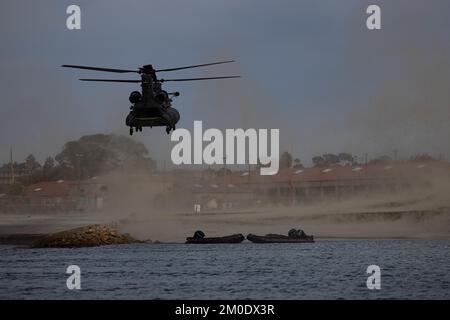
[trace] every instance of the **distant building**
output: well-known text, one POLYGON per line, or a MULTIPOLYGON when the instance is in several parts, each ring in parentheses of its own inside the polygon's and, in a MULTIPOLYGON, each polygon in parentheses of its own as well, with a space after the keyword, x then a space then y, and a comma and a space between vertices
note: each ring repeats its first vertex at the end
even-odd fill
POLYGON ((365 165, 304 168, 292 168, 280 170, 275 176, 263 176, 259 174, 259 170, 252 171, 236 172, 210 180, 207 184, 192 183, 185 187, 194 192, 193 202, 198 203, 203 207, 213 200, 219 204, 217 208, 230 207, 235 208, 263 204, 275 205, 280 204, 288 205, 299 204, 327 199, 341 199, 363 194, 367 195, 375 193, 390 193, 400 191, 406 191, 414 187, 429 187, 436 177, 450 179, 450 163, 438 161, 422 162, 410 161, 385 165, 381 164, 365 165))
POLYGON ((16 212, 47 212, 51 211, 60 212, 74 211, 97 210, 102 209, 108 194, 108 186, 93 179, 88 181, 63 181, 65 180, 39 182, 25 187, 22 196, 11 196, 3 195, 0 198, 0 209, 3 211, 16 212))
POLYGON ((24 162, 20 164, 14 163, 12 168, 11 169, 11 164, 5 164, 1 167, 0 168, 0 185, 9 185, 13 183, 14 182, 15 183, 28 177, 32 174, 32 171, 27 168, 24 162))

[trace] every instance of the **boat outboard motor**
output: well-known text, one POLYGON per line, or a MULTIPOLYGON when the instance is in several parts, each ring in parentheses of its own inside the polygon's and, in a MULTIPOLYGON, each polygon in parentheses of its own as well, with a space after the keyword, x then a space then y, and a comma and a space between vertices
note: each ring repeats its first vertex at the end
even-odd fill
POLYGON ((195 232, 193 238, 196 239, 202 239, 206 236, 205 235, 202 231, 199 230, 195 232))
POLYGON ((288 233, 288 236, 293 238, 298 236, 297 230, 293 228, 294 229, 290 229, 288 233))
POLYGON ((306 236, 305 232, 304 231, 300 229, 296 230, 297 229, 291 229, 290 231, 289 229, 288 235, 289 237, 296 238, 305 238, 306 236))

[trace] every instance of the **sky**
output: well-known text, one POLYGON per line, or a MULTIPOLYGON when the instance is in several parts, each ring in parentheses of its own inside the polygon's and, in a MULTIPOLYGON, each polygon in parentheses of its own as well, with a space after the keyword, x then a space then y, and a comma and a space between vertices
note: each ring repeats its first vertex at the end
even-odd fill
MULTIPOLYGON (((280 128, 280 146, 309 165, 312 156, 324 153, 348 152, 361 157, 366 153, 370 159, 385 154, 407 157, 417 153, 428 153, 448 159, 450 155, 450 110, 450 2, 446 0, 423 1, 405 0, 390 1, 336 0, 229 0, 225 1, 197 0, 159 0, 143 1, 131 0, 59 1, 3 0, 0 4, 0 39, 2 46, 0 53, 0 164, 9 161, 9 150, 12 145, 15 160, 21 161, 31 152, 40 161, 59 152, 65 143, 87 134, 102 133, 129 134, 124 122, 129 108, 128 95, 139 86, 131 84, 80 83, 77 79, 81 77, 116 77, 128 79, 132 76, 60 68, 61 64, 74 64, 133 69, 146 64, 153 64, 156 69, 232 59, 238 60, 232 64, 173 72, 169 77, 189 77, 240 74, 242 79, 165 84, 166 90, 182 92, 173 104, 181 113, 180 127, 192 129, 194 120, 203 120, 203 128, 280 128), (81 7, 81 30, 67 30, 66 25, 66 7, 75 3, 81 7), (367 30, 366 25, 366 9, 371 3, 381 6, 381 30, 367 30)), ((163 128, 144 129, 143 133, 135 134, 132 138, 144 143, 157 163, 170 162, 171 143, 163 128)))

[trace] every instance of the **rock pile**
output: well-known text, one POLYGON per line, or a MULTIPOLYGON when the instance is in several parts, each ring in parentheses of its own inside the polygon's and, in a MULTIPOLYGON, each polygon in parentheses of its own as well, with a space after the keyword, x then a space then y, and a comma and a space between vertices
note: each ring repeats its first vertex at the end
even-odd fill
POLYGON ((107 226, 97 225, 90 225, 92 226, 82 227, 51 234, 34 242, 33 247, 36 248, 42 248, 53 247, 57 248, 72 247, 89 247, 105 245, 110 245, 127 244, 140 242, 132 237, 128 234, 121 234, 115 229, 107 226))

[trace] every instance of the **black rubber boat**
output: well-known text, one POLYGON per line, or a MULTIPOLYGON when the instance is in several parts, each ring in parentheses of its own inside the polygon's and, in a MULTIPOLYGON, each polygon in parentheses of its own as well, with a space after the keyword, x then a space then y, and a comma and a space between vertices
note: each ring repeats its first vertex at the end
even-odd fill
POLYGON ((193 237, 190 237, 186 238, 186 242, 184 243, 191 244, 215 244, 236 243, 240 243, 245 240, 245 237, 241 234, 236 234, 220 237, 205 237, 205 234, 201 231, 196 231, 193 237))
POLYGON ((254 243, 313 243, 315 238, 311 235, 307 235, 301 230, 291 229, 288 234, 289 235, 269 234, 262 236, 252 234, 248 234, 247 237, 248 240, 254 243))

